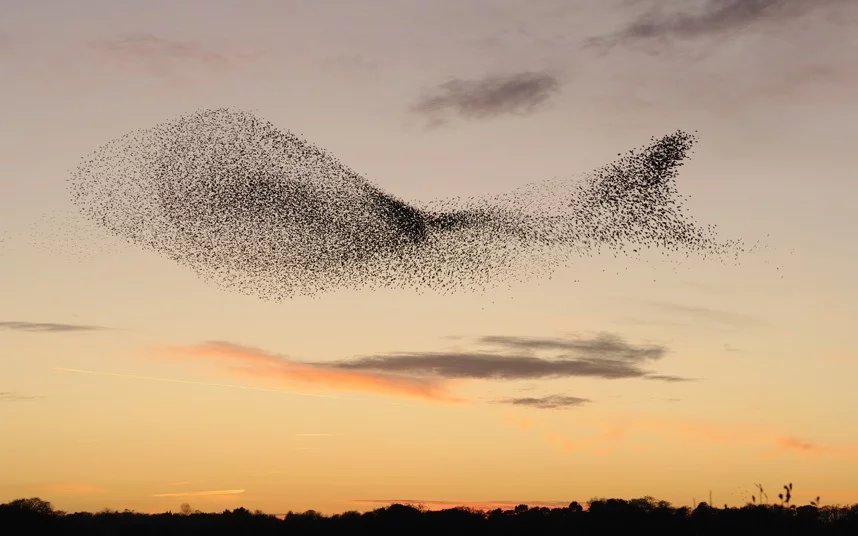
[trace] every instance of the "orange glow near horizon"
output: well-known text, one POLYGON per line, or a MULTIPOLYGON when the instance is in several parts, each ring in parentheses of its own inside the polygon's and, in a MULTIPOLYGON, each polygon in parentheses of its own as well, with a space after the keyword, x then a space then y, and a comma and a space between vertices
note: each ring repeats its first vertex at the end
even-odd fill
POLYGON ((234 376, 269 382, 282 382, 289 385, 302 385, 337 391, 363 392, 391 396, 404 396, 442 402, 462 402, 448 392, 447 382, 431 378, 417 378, 407 376, 335 369, 321 365, 297 362, 256 349, 228 343, 210 342, 197 345, 165 348, 165 355, 176 358, 195 359, 211 364, 234 376))

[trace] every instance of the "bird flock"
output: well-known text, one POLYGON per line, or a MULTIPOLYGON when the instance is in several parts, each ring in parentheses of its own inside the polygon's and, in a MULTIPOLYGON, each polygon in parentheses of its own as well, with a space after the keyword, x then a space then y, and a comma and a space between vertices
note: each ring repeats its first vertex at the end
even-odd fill
POLYGON ((133 131, 102 146, 83 158, 68 180, 71 199, 84 216, 131 243, 158 252, 222 287, 269 299, 311 296, 344 288, 415 288, 444 292, 484 290, 504 282, 547 276, 572 259, 602 251, 633 252, 649 249, 722 256, 741 248, 741 242, 718 240, 714 227, 697 225, 688 214, 676 185, 677 171, 689 155, 696 136, 680 131, 658 138, 578 180, 556 179, 532 183, 506 194, 438 200, 422 204, 406 202, 378 188, 326 151, 249 113, 226 109, 210 109, 192 113, 147 129, 133 131))

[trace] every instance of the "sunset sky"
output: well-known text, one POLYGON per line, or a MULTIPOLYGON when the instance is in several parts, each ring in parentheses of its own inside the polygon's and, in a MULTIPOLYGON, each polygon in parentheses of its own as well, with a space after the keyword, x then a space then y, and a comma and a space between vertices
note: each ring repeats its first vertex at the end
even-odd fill
POLYGON ((822 504, 858 503, 858 247, 858 149, 858 4, 852 0, 612 0, 135 2, 122 0, 67 2, 0 0, 0 453, 0 502, 37 495, 64 510, 176 511, 183 502, 206 512, 241 506, 268 512, 365 510, 400 500, 432 505, 561 504, 593 498, 651 496, 677 503, 745 504, 761 482, 772 499, 784 483, 793 482, 799 504, 821 495, 822 504), (580 175, 677 128, 696 132, 700 140, 677 182, 696 221, 717 225, 719 236, 757 245, 733 260, 651 252, 637 257, 607 254, 574 259, 547 279, 529 280, 480 292, 344 289, 310 297, 268 301, 215 286, 167 258, 115 238, 78 215, 66 183, 81 157, 117 136, 198 110, 217 106, 249 111, 314 142, 385 190, 412 201, 504 192, 537 180, 580 175))

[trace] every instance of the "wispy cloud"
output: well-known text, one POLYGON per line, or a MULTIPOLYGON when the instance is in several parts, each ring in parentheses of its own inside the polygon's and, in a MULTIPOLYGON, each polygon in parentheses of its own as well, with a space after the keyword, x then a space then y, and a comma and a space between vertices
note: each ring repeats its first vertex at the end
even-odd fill
POLYGON ((827 451, 828 449, 824 446, 794 437, 790 436, 785 437, 781 437, 776 440, 777 444, 782 447, 789 450, 793 450, 806 453, 818 453, 827 451))
POLYGON ((664 7, 663 3, 658 3, 651 9, 633 20, 614 35, 598 40, 604 44, 615 44, 625 41, 634 41, 647 39, 690 38, 739 30, 758 23, 777 21, 800 17, 815 11, 840 5, 850 5, 853 0, 706 0, 696 8, 680 10, 664 7))
POLYGON ((151 496, 155 497, 201 497, 214 496, 237 495, 245 493, 246 489, 224 489, 220 490, 210 490, 192 491, 174 492, 156 493, 151 496))
POLYGON ((557 77, 547 72, 521 72, 502 76, 491 76, 477 80, 452 79, 439 85, 430 93, 422 98, 414 105, 413 110, 429 117, 435 123, 443 122, 447 115, 454 114, 467 119, 482 119, 507 114, 529 114, 560 90, 560 83, 557 77))
POLYGON ((502 336, 485 336, 480 338, 479 342, 513 349, 571 351, 579 355, 584 355, 602 358, 612 358, 636 361, 650 359, 659 359, 665 354, 666 350, 663 346, 653 345, 633 345, 626 342, 619 336, 611 334, 601 334, 592 338, 546 338, 502 336))
POLYGON ((858 450, 855 445, 837 445, 825 444, 792 435, 787 435, 765 426, 753 425, 742 423, 733 424, 694 422, 674 422, 654 419, 643 425, 681 435, 690 439, 708 442, 731 444, 739 444, 743 443, 764 449, 762 453, 769 456, 774 455, 793 454, 807 456, 816 456, 823 455, 837 458, 853 460, 858 459, 858 450))
POLYGON ((43 493, 55 495, 83 495, 100 494, 108 492, 103 488, 88 483, 66 482, 52 483, 41 486, 40 489, 43 493))
POLYGON ((42 323, 22 321, 0 321, 0 329, 4 329, 29 332, 43 332, 47 333, 103 330, 108 328, 99 326, 59 323, 42 323))
POLYGON ((550 409, 567 408, 581 405, 590 402, 590 399, 561 395, 551 395, 543 397, 510 398, 501 400, 498 402, 516 405, 527 406, 542 409, 550 409))
POLYGON ((602 415, 588 418, 584 416, 577 420, 574 432, 571 436, 568 430, 556 430, 529 421, 525 427, 507 417, 504 421, 525 433, 540 436, 547 442, 566 452, 585 452, 595 455, 603 455, 617 448, 626 441, 634 442, 641 438, 656 435, 677 444, 686 445, 706 445, 717 448, 720 444, 749 449, 749 453, 763 458, 786 456, 814 457, 823 456, 853 461, 858 459, 858 448, 853 444, 830 445, 795 436, 759 423, 707 421, 699 418, 691 419, 662 417, 653 415, 628 413, 610 416, 602 415))
POLYGON ((293 395, 327 398, 336 398, 330 395, 297 392, 280 389, 273 389, 230 384, 181 379, 177 378, 169 378, 132 374, 118 373, 106 371, 100 371, 84 369, 57 367, 52 370, 62 372, 130 379, 139 380, 205 386, 218 387, 243 390, 278 393, 293 395))
POLYGON ((111 38, 93 41, 89 43, 91 49, 118 67, 166 79, 177 80, 185 77, 190 70, 209 72, 220 72, 232 67, 237 63, 235 58, 193 41, 176 40, 145 33, 121 35, 111 38))
POLYGON ((25 395, 20 393, 12 392, 4 391, 6 392, 0 392, 0 402, 10 402, 32 400, 39 398, 40 397, 29 395, 25 395))
POLYGON ((445 383, 435 378, 423 378, 396 374, 346 370, 321 364, 296 361, 283 356, 269 353, 258 349, 226 342, 215 341, 191 346, 167 348, 167 354, 176 357, 205 360, 226 368, 230 373, 259 380, 284 382, 295 385, 300 384, 328 389, 414 397, 442 401, 452 401, 456 399, 448 392, 445 383))
POLYGON ((657 301, 647 301, 648 305, 661 311, 685 318, 692 318, 696 321, 703 321, 725 325, 738 327, 759 325, 762 321, 754 316, 746 314, 705 307, 657 301))
POLYGON ((644 379, 659 381, 670 382, 677 382, 696 381, 692 378, 687 378, 678 376, 658 374, 647 374, 644 379))

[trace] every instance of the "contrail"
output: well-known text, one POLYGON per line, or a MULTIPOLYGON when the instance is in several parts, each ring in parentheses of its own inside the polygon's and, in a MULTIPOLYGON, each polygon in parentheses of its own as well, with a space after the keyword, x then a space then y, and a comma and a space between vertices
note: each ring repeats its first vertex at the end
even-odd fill
POLYGON ((207 382, 169 378, 126 374, 73 368, 59 367, 55 367, 52 369, 56 371, 85 374, 143 380, 206 386, 221 387, 251 391, 269 392, 301 396, 305 396, 323 398, 341 398, 337 396, 311 393, 305 393, 276 389, 207 382))

